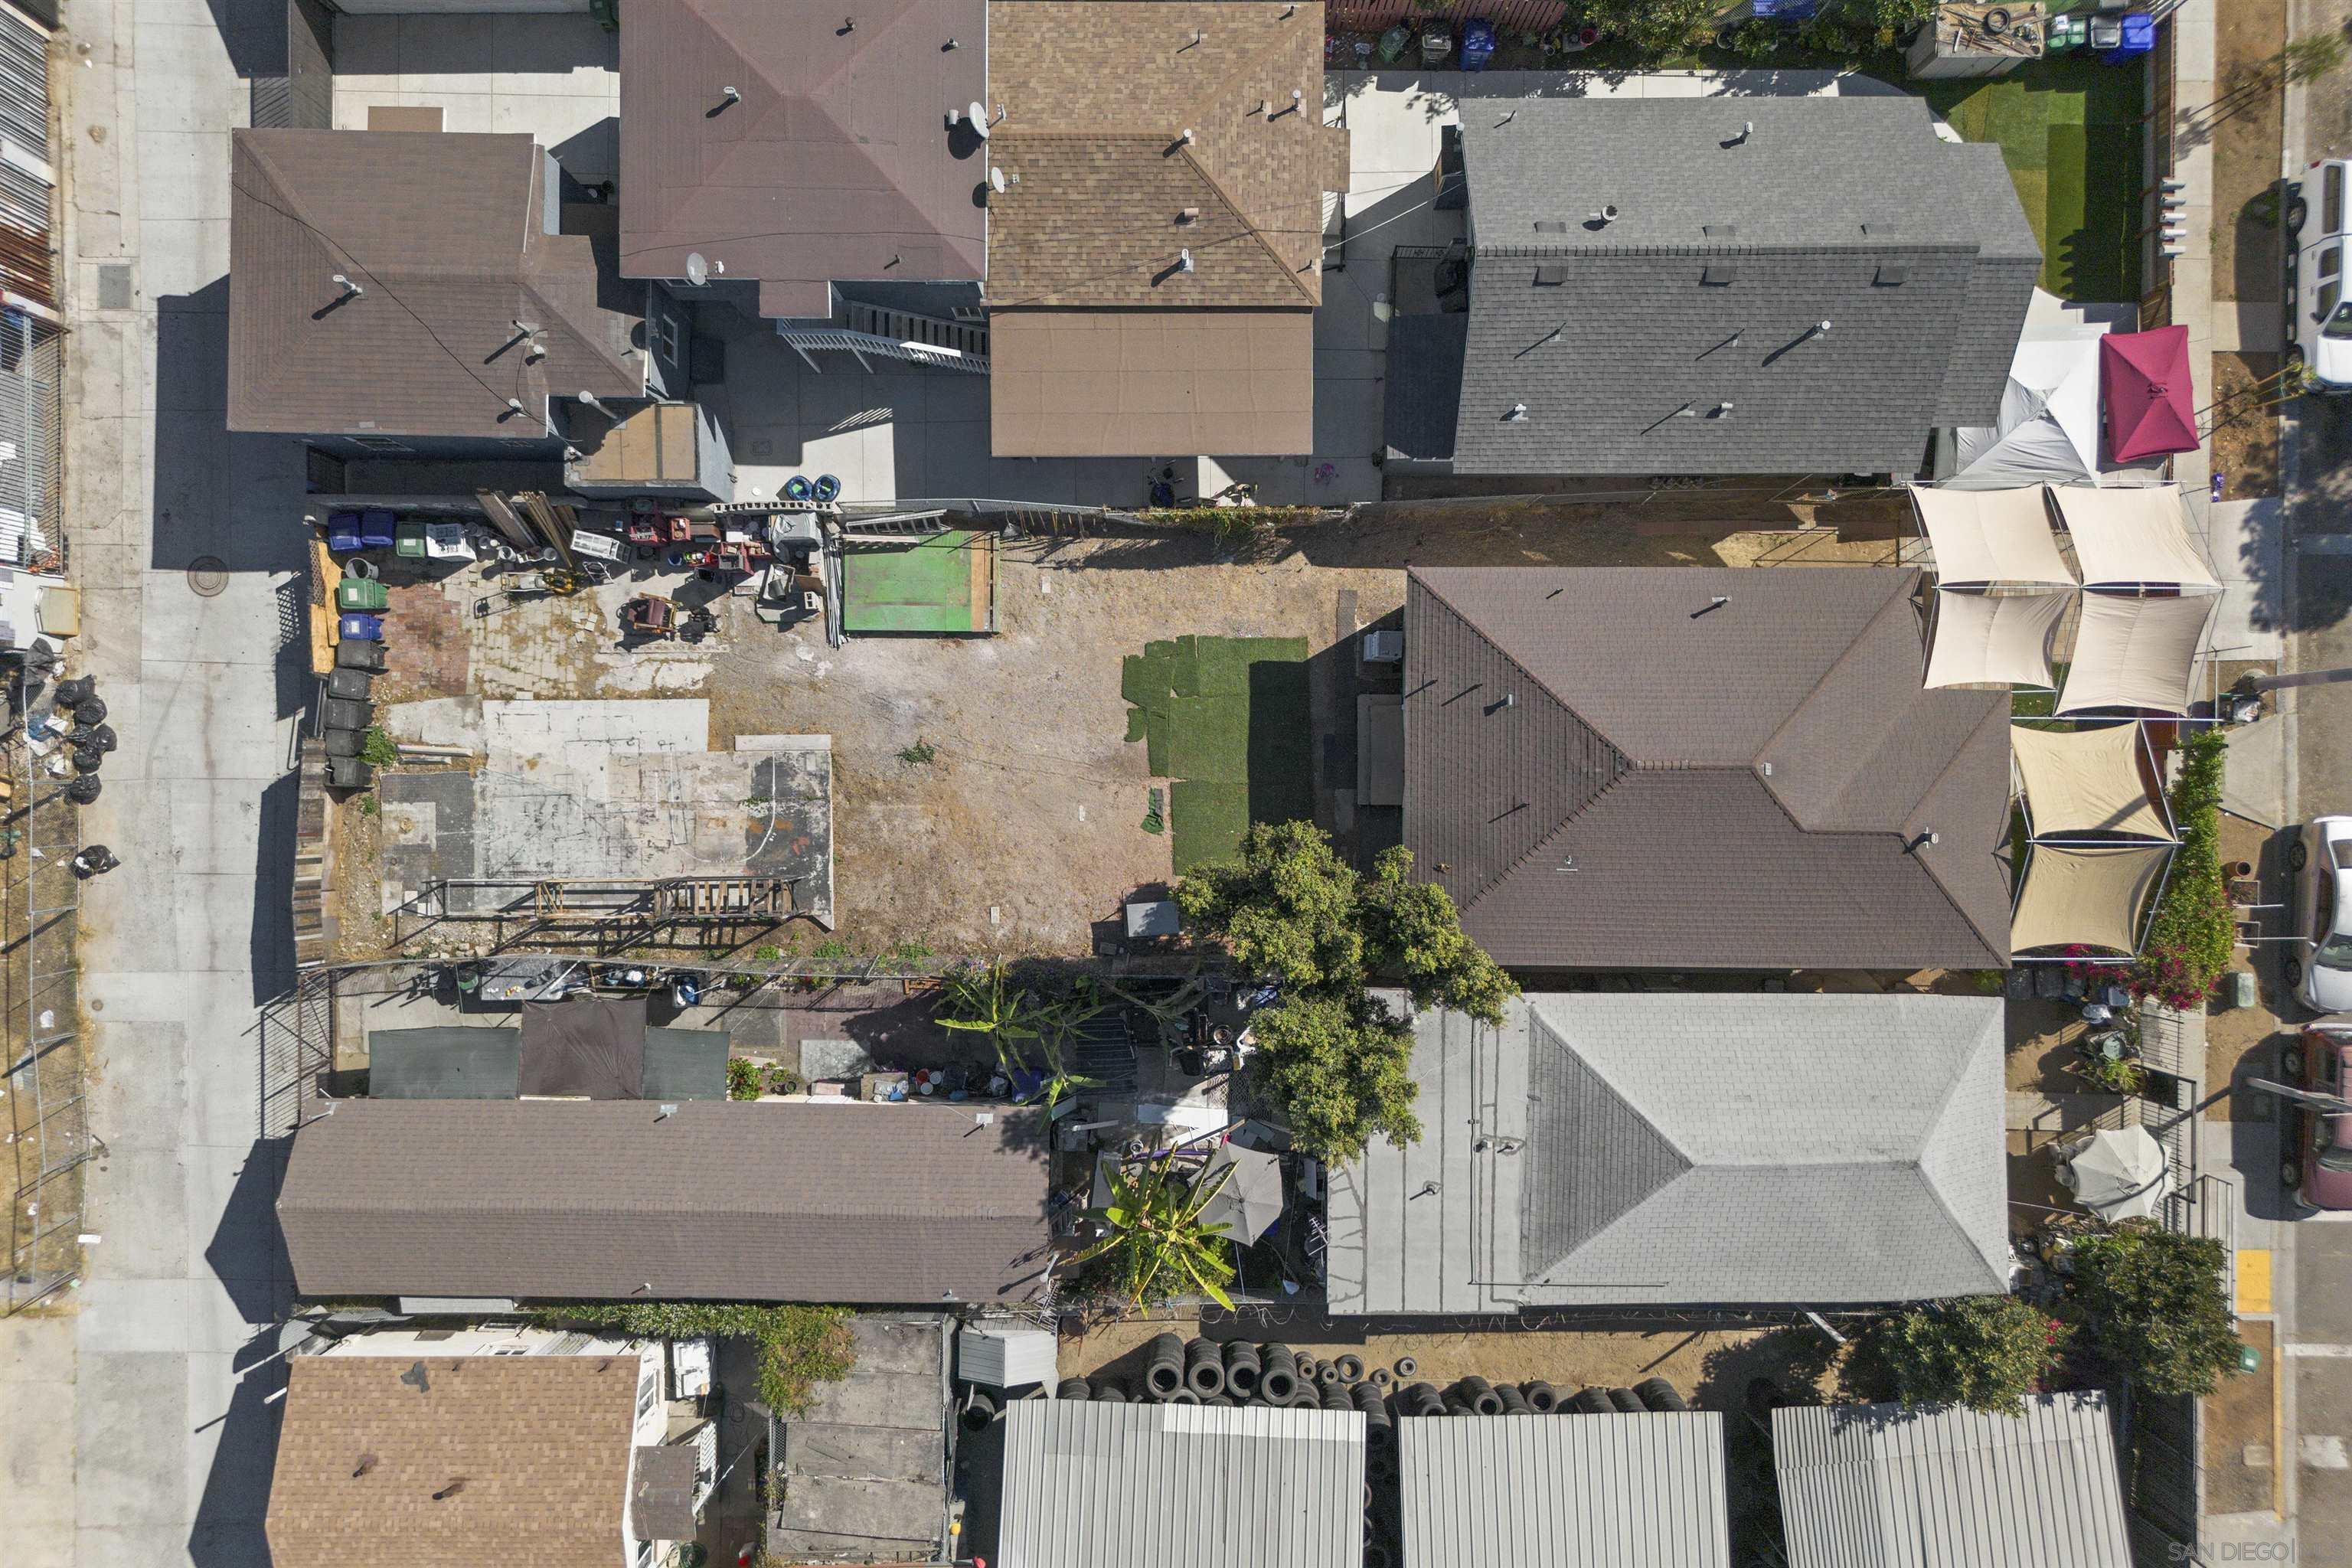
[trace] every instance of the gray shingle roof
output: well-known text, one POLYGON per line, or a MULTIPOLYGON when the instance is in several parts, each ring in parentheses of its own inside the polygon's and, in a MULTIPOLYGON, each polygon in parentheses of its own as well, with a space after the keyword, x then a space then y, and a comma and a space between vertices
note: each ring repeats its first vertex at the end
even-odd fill
POLYGON ((1997 148, 1942 142, 1916 99, 1486 100, 1463 120, 1465 164, 1477 251, 1454 458, 1455 473, 1616 474, 1917 470, 1933 426, 1992 421, 2040 258, 1997 148), (1596 214, 1613 202, 1620 215, 1603 226, 1596 214))
POLYGON ((666 1118, 648 1101, 345 1101, 297 1133, 277 1207, 299 1289, 310 1296, 418 1295, 551 1299, 753 1300, 937 1306, 945 1291, 970 1303, 1026 1299, 1040 1266, 1024 1258, 1045 1242, 1046 1162, 1039 1117, 999 1109, 981 1126, 970 1107, 688 1101, 666 1118))
POLYGON ((1044 1400, 1014 1402, 1003 1416, 1003 1475, 994 1563, 1009 1568, 1194 1568, 1201 1564, 1250 1563, 1255 1568, 1357 1568, 1362 1560, 1366 1419, 1354 1412, 1044 1400))
POLYGON ((1726 1568, 1729 1562, 1723 1416, 1717 1412, 1410 1418, 1397 1422, 1404 1568, 1726 1568))
POLYGON ((1542 993, 1512 1004, 1500 1032, 1442 1010, 1416 1017, 1415 1070, 1424 1139, 1404 1151, 1381 1141, 1356 1165, 1333 1173, 1328 1212, 1330 1309, 1345 1314, 1492 1312, 1555 1305, 1874 1303, 1998 1291, 2007 1281, 2001 1004, 1994 997, 1780 994, 1542 993))
POLYGON ((1781 1408, 1772 1414, 1773 1448, 1789 1561, 1793 1568, 2126 1568, 2132 1561, 2105 1394, 2092 1391, 2031 1397, 2015 1417, 1952 1408, 1908 1411, 1895 1405, 1781 1408))
POLYGON ((1543 968, 1887 968, 1996 965, 2006 961, 2009 897, 2000 861, 2009 800, 2006 704, 1996 692, 1921 690, 1913 572, 1874 569, 1819 570, 1444 568, 1412 572, 1406 605, 1404 836, 1419 870, 1448 888, 1471 934, 1505 965, 1543 968))

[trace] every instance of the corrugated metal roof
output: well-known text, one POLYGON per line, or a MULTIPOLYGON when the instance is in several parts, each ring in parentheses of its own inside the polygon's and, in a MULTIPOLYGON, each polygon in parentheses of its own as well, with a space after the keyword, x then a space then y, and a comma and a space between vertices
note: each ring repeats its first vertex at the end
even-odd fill
POLYGON ((1499 1032, 1443 1009, 1417 1016, 1414 1066, 1424 1138, 1404 1150, 1379 1139, 1360 1163, 1332 1171, 1327 1205, 1328 1300, 1334 1313, 1478 1313, 1559 1305, 1888 1302, 2000 1290, 2006 1268, 2001 1002, 1994 997, 1792 994, 1540 993, 1510 1003, 1499 1032))
POLYGON ((1248 1564, 1252 1568, 1360 1568, 1366 1421, 1354 1412, 1038 1400, 1015 1402, 1004 1412, 1003 1491, 996 1561, 1000 1568, 1197 1568, 1208 1564, 1248 1564))
POLYGON ((1409 1418, 1398 1422, 1404 1568, 1724 1568, 1729 1562, 1723 1416, 1714 1412, 1409 1418))
POLYGON ((1907 1411, 1896 1405, 1782 1408, 1773 1414, 1775 1460, 1789 1560, 1793 1568, 2126 1568, 2131 1562, 2114 1442, 2105 1394, 2095 1391, 2030 1398, 2018 1416, 1953 1409, 1907 1411))

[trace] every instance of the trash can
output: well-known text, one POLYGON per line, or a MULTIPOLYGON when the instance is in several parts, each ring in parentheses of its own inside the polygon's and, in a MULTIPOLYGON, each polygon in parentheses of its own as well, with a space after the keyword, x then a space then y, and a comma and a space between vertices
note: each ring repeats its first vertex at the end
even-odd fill
POLYGON ((426 539, 425 525, 421 521, 406 521, 399 524, 396 530, 395 553, 398 558, 423 559, 426 556, 426 539))
POLYGON ((361 613, 344 613, 340 616, 338 626, 341 640, 377 643, 383 641, 383 622, 374 615, 361 613))
POLYGON ((359 513, 359 529, 362 547, 367 549, 383 549, 394 547, 396 538, 396 514, 388 509, 367 509, 359 513))
POLYGON ((354 552, 364 548, 362 531, 361 513, 354 510, 331 512, 328 518, 327 539, 330 551, 338 553, 354 552))
POLYGON ((1432 23, 1421 34, 1422 62, 1425 68, 1442 67, 1452 51, 1453 44, 1451 34, 1442 23, 1432 23))
MULTIPOLYGON (((2155 18, 2147 13, 2128 13, 2120 19, 2120 38, 2116 44, 2105 49, 2102 55, 2103 63, 2116 64, 2131 62, 2150 52, 2155 43, 2155 18)), ((2095 19, 2093 24, 2095 41, 2099 24, 2095 19)))
POLYGON ((388 591, 381 581, 345 577, 337 584, 336 598, 338 610, 381 612, 388 608, 388 591))
POLYGON ((1460 66, 1465 71, 1481 71, 1486 68, 1495 52, 1496 41, 1493 23, 1485 19, 1472 19, 1465 23, 1462 38, 1460 66))

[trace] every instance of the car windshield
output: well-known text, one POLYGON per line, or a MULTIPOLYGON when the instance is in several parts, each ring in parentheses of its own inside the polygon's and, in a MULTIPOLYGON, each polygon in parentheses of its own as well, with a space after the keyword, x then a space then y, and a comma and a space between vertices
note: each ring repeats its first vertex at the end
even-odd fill
POLYGON ((2347 301, 2337 306, 2323 329, 2322 335, 2330 340, 2352 339, 2352 301, 2347 301))
POLYGON ((2314 955, 2315 962, 2321 966, 2335 970, 2352 970, 2352 934, 2336 934, 2329 937, 2318 945, 2314 955))

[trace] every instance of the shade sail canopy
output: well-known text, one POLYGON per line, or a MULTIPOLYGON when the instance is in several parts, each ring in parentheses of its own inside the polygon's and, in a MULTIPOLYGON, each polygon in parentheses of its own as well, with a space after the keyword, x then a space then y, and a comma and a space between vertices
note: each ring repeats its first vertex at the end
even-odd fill
POLYGON ((2046 688, 2053 684, 2050 653, 2053 634, 2074 595, 2065 589, 1996 596, 1963 589, 1937 589, 1937 615, 1924 685, 1929 689, 1989 683, 2007 683, 2046 688))
POLYGON ((1939 583, 1949 584, 2003 583, 2071 586, 2077 581, 2063 559, 2050 527, 2044 489, 1954 490, 1911 486, 1913 508, 1933 549, 1939 583))
POLYGON ((2100 382, 2105 407, 2108 453, 2114 463, 2127 463, 2199 448, 2194 398, 2188 356, 2188 328, 2179 324, 2137 333, 2110 333, 2099 339, 2100 382))
POLYGON ((2217 598, 2211 595, 2154 598, 2087 591, 2081 595, 2082 608, 2073 661, 2055 712, 2062 715, 2110 708, 2141 709, 2185 715, 2196 656, 2217 598))
POLYGON ((2106 1222, 2147 1217, 2154 1213, 2170 1188, 2170 1167, 2164 1151, 2144 1126, 2135 1126, 2118 1131, 2098 1131, 2073 1145, 2059 1165, 2058 1177, 2081 1205, 2106 1222))
POLYGON ((2075 549, 2081 581, 2087 586, 2170 584, 2188 589, 2219 590, 2220 582, 2189 532, 2179 487, 2168 484, 2133 488, 2054 487, 2053 493, 2075 549))
POLYGON ((2139 765, 2143 747, 2140 726, 2133 722, 2067 734, 2013 725, 2012 753, 2023 786, 2035 840, 2121 834, 2171 841, 2174 834, 2148 788, 2139 765))
POLYGON ((1997 426, 1960 427, 1957 433, 1958 468, 1942 484, 1948 489, 1988 490, 2044 483, 2095 482, 2099 468, 2099 361, 2095 335, 2021 342, 2004 390, 1997 426))
POLYGON ((2011 926, 2012 952, 2077 945, 2127 955, 2137 952, 2140 913, 2161 877, 2172 850, 2170 845, 2090 847, 2035 845, 2030 852, 2011 926))

